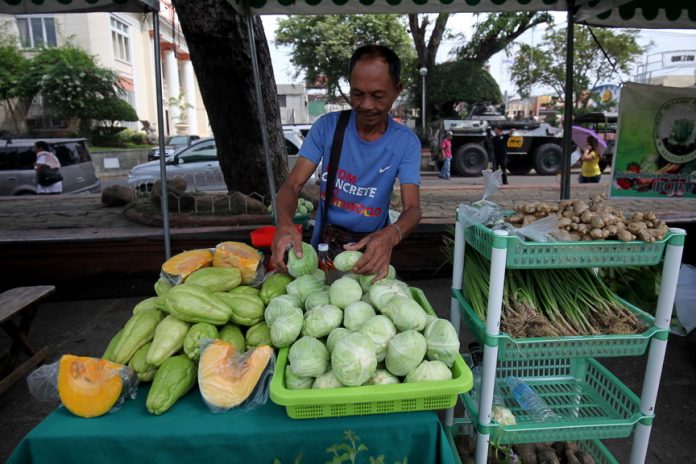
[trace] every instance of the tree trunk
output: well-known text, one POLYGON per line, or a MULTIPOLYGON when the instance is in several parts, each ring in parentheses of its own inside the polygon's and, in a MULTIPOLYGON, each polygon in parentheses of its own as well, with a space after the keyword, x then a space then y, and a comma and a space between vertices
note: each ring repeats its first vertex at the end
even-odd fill
MULTIPOLYGON (((221 169, 230 192, 236 190, 246 194, 255 192, 267 197, 269 190, 254 83, 248 31, 245 17, 237 13, 226 0, 173 0, 186 41, 212 130, 215 136, 221 169)), ((287 179, 287 157, 281 124, 276 87, 269 51, 261 20, 257 15, 252 19, 260 74, 260 78, 274 178, 276 188, 287 179)))

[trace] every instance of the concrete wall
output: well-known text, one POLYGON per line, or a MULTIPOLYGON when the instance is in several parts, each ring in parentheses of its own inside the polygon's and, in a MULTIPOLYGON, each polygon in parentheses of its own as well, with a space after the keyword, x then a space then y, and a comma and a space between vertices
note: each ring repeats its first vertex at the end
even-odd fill
POLYGON ((96 174, 99 178, 121 176, 126 176, 131 168, 137 165, 148 161, 147 158, 149 149, 132 149, 130 150, 117 150, 106 152, 91 153, 96 174))

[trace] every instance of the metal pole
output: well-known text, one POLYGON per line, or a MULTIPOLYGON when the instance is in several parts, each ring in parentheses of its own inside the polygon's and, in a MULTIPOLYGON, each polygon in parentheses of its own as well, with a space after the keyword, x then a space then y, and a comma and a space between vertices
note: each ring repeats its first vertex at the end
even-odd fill
POLYGON ((426 99, 426 76, 424 73, 422 76, 422 124, 423 140, 426 136, 426 99))
POLYGON ((563 132, 563 147, 561 174, 561 186, 560 199, 568 199, 570 196, 570 160, 572 137, 573 97, 573 73, 574 51, 574 22, 573 18, 574 0, 568 0, 567 13, 567 44, 565 75, 565 86, 563 132))
POLYGON ((160 162, 161 204, 165 250, 165 259, 171 258, 170 230, 168 206, 168 192, 166 176, 165 142, 164 133, 164 121, 163 104, 160 51, 159 11, 153 11, 154 47, 154 58, 156 82, 156 93, 157 111, 158 131, 160 162))
POLYGON ((268 140, 268 135, 260 81, 260 74, 255 43, 255 37, 253 29, 253 21, 251 13, 247 12, 245 16, 249 38, 251 56, 257 105, 258 114, 265 160, 270 194, 273 211, 277 211, 276 204, 276 192, 273 172, 268 140))

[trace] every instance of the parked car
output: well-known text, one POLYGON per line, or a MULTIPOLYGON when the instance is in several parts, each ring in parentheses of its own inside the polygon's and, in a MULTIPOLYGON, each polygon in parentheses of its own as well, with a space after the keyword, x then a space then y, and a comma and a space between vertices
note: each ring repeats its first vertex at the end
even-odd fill
MULTIPOLYGON (((217 156, 217 150, 214 138, 207 138, 194 142, 191 146, 182 148, 166 159, 166 170, 167 178, 182 177, 186 180, 188 191, 218 191, 227 189, 217 156)), ((128 186, 144 191, 150 191, 155 181, 160 180, 160 161, 156 160, 141 164, 132 168, 128 176, 128 186)), ((301 134, 294 132, 285 132, 286 147, 289 153, 288 160, 289 167, 293 165, 303 141, 301 134)), ((314 179, 318 174, 318 168, 313 177, 314 179)))
POLYGON ((61 163, 60 171, 63 177, 63 193, 80 193, 84 192, 99 193, 101 189, 100 181, 96 176, 90 153, 87 147, 85 139, 79 138, 70 139, 66 138, 58 139, 14 139, 0 140, 0 196, 36 194, 37 188, 34 165, 36 161, 36 155, 32 149, 35 143, 39 140, 45 141, 61 163))
MULTIPOLYGON (((165 152, 167 156, 172 155, 176 151, 184 147, 190 146, 194 142, 201 139, 198 135, 174 135, 165 139, 165 152)), ((159 159, 159 147, 155 147, 148 153, 148 161, 159 159)))

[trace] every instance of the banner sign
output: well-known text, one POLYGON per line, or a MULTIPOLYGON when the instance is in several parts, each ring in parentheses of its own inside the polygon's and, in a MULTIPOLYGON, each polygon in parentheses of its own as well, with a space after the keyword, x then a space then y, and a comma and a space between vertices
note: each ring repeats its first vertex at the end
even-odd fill
POLYGON ((667 197, 696 198, 696 89, 655 86, 630 83, 623 87, 621 94, 618 135, 613 162, 610 197, 640 197, 644 198, 667 197))

